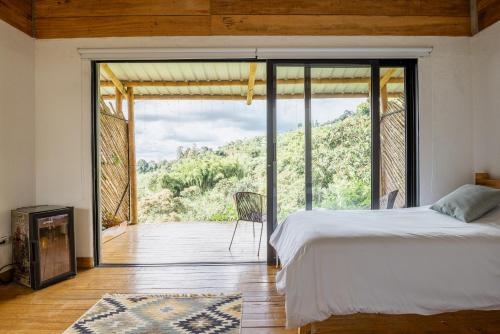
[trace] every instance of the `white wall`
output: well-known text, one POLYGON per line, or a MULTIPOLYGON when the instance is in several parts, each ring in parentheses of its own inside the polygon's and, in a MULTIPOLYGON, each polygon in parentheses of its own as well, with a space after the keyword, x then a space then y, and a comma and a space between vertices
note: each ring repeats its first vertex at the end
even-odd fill
POLYGON ((77 47, 237 47, 309 47, 382 46, 392 47, 403 46, 434 46, 434 51, 430 57, 422 59, 419 63, 420 91, 420 157, 421 199, 422 204, 430 203, 461 184, 471 181, 473 166, 472 137, 470 38, 430 37, 157 37, 153 38, 109 38, 89 39, 37 40, 35 44, 36 158, 36 198, 38 203, 46 203, 72 205, 79 209, 76 223, 77 256, 92 256, 92 234, 91 211, 92 202, 91 179, 90 91, 90 64, 79 59, 77 47))
MULTIPOLYGON (((35 134, 34 111, 34 40, 30 37, 0 20, 0 237, 10 235, 10 209, 34 204, 35 198, 35 159, 34 142, 35 134)), ((0 267, 11 262, 11 256, 10 245, 0 246, 0 267)))
POLYGON ((495 178, 500 178, 500 22, 499 21, 472 38, 471 46, 472 54, 472 76, 474 123, 474 166, 476 171, 485 171, 490 172, 495 178))

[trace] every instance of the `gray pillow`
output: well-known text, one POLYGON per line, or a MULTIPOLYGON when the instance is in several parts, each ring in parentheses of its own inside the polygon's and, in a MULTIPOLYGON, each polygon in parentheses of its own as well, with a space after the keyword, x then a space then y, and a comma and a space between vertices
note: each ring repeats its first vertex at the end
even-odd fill
POLYGON ((450 216, 465 222, 471 222, 479 218, 500 204, 500 190, 484 186, 467 184, 460 187, 442 198, 430 207, 431 209, 450 216))

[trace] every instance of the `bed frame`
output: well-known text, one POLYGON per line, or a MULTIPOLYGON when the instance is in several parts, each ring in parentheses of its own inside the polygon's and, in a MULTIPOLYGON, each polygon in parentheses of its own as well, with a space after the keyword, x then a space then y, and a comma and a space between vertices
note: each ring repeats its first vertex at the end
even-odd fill
POLYGON ((489 173, 483 172, 478 172, 474 174, 475 182, 476 185, 481 185, 488 186, 494 188, 500 189, 500 179, 492 179, 490 178, 489 173))
MULTIPOLYGON (((467 311, 450 312, 427 316, 423 315, 411 314, 392 315, 384 314, 365 314, 361 313, 349 315, 334 315, 323 321, 310 323, 304 326, 298 327, 298 334, 316 334, 337 333, 342 334, 346 333, 353 334, 357 333, 384 334, 396 334, 403 333, 407 334, 426 333, 439 333, 462 334, 467 333, 496 334, 500 333, 500 310, 488 311, 481 311, 465 310, 467 311)), ((474 178, 475 184, 487 186, 500 189, 500 179, 491 179, 488 173, 480 172, 482 173, 474 173, 474 178)))

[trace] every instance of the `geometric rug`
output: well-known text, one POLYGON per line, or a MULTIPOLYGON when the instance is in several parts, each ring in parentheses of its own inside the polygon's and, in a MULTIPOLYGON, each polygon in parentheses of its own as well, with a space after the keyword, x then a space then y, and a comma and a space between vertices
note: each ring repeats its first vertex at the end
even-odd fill
POLYGON ((89 310, 69 328, 63 333, 68 334, 109 334, 113 333, 128 334, 164 333, 175 334, 236 334, 240 332, 240 323, 242 303, 242 294, 221 295, 207 294, 106 294, 89 310))

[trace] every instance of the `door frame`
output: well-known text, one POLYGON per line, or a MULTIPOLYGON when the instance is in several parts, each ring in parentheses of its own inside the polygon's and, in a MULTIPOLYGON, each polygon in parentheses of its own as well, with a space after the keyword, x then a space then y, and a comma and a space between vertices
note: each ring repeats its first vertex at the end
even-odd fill
POLYGON ((277 262, 275 249, 270 245, 270 238, 277 225, 277 174, 276 143, 277 134, 276 121, 276 103, 277 99, 276 88, 276 67, 281 66, 299 66, 304 68, 305 136, 305 188, 306 210, 312 209, 312 198, 311 185, 312 177, 311 154, 311 80, 310 73, 311 67, 358 66, 371 66, 371 92, 370 97, 371 109, 371 209, 379 209, 380 185, 380 122, 376 121, 380 119, 380 67, 403 67, 405 71, 405 117, 406 173, 406 203, 408 207, 419 206, 418 155, 418 145, 417 64, 417 59, 334 59, 330 60, 292 59, 267 60, 267 199, 267 237, 267 263, 271 265, 277 262))
MULTIPOLYGON (((417 59, 285 59, 242 59, 172 59, 156 60, 152 59, 142 60, 91 60, 91 130, 93 211, 92 209, 93 230, 94 266, 101 266, 101 240, 100 205, 99 130, 97 113, 98 109, 98 64, 103 63, 139 63, 162 62, 266 62, 266 107, 267 122, 266 127, 267 151, 266 157, 267 187, 267 263, 271 265, 277 262, 275 251, 270 245, 269 240, 277 225, 276 158, 276 66, 327 66, 368 65, 372 67, 371 86, 374 92, 371 96, 372 128, 372 144, 372 166, 375 160, 378 168, 372 168, 372 209, 376 209, 373 204, 378 205, 378 195, 374 196, 374 189, 379 189, 378 179, 380 143, 380 136, 374 137, 374 133, 379 133, 380 129, 378 122, 373 122, 374 116, 379 117, 379 74, 380 67, 396 66, 405 68, 405 102, 406 112, 405 116, 406 134, 405 142, 406 146, 406 202, 408 207, 419 206, 419 166, 418 135, 419 131, 418 110, 418 94, 417 59), (379 72, 374 74, 374 68, 379 72)), ((305 83, 310 80, 310 75, 308 81, 305 77, 305 83)), ((311 95, 308 99, 310 104, 311 95)))
MULTIPOLYGON (((239 62, 246 63, 266 63, 266 60, 254 58, 233 58, 229 59, 216 58, 212 59, 146 59, 142 60, 138 59, 125 60, 115 59, 110 60, 102 59, 90 61, 91 65, 91 147, 92 169, 92 210, 93 242, 93 261, 95 267, 101 266, 114 267, 152 265, 147 263, 135 264, 126 263, 124 264, 102 263, 101 258, 101 224, 100 201, 100 157, 99 153, 100 147, 100 135, 98 111, 99 111, 98 100, 99 96, 98 92, 99 66, 102 63, 220 63, 218 62, 235 63, 239 62)), ((207 265, 216 264, 219 262, 190 262, 189 265, 207 265)), ((167 263, 165 265, 184 265, 187 263, 167 263)), ((253 263, 263 263, 264 259, 253 263)), ((246 262, 234 262, 234 264, 241 264, 246 262)), ((221 264, 227 265, 229 263, 221 262, 221 264)), ((269 111, 266 110, 266 116, 269 111)), ((162 265, 164 264, 153 264, 156 265, 162 265)))

